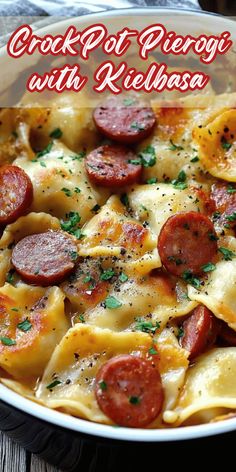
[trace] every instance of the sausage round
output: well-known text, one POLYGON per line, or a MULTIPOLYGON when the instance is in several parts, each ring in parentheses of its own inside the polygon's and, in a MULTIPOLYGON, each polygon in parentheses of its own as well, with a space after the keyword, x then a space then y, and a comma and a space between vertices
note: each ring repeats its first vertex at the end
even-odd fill
POLYGON ((70 274, 74 267, 77 256, 77 248, 76 244, 72 238, 61 231, 47 231, 47 232, 30 235, 19 241, 14 248, 12 254, 12 263, 17 272, 20 274, 22 278, 31 284, 35 284, 43 286, 53 285, 63 280, 66 276, 70 274))
POLYGON ((96 126, 100 132, 110 139, 126 144, 136 143, 144 139, 151 134, 154 128, 156 121, 155 115, 152 109, 139 102, 135 101, 129 106, 125 106, 126 100, 121 101, 118 97, 112 97, 96 108, 93 115, 96 126))
POLYGON ((115 145, 104 145, 94 150, 86 156, 85 162, 86 170, 90 180, 97 185, 108 187, 116 187, 116 188, 132 184, 139 181, 141 176, 142 168, 141 164, 138 163, 136 155, 129 149, 123 146, 115 145), (132 163, 133 159, 136 163, 132 163))
POLYGON ((161 410, 163 403, 163 390, 160 375, 155 365, 149 360, 129 355, 121 355, 112 358, 101 367, 96 377, 95 392, 97 401, 102 411, 118 425, 132 427, 143 427, 151 423, 157 417, 161 410))
POLYGON ((219 323, 217 319, 208 308, 202 305, 200 305, 194 309, 192 314, 184 321, 183 326, 183 330, 184 332, 183 337, 180 338, 180 343, 182 347, 190 352, 189 358, 192 359, 199 355, 208 348, 212 346, 216 340, 219 330, 219 323))
POLYGON ((227 219, 236 212, 236 187, 235 185, 223 182, 218 182, 212 186, 211 193, 211 199, 214 201, 217 212, 219 212, 219 216, 218 221, 222 224, 226 224, 232 226, 232 227, 236 225, 236 219, 232 218, 233 220, 227 219))
POLYGON ((18 218, 23 215, 30 206, 32 202, 33 198, 33 188, 32 183, 30 179, 23 169, 19 167, 12 165, 7 165, 0 168, 0 225, 6 225, 13 222, 18 218))
POLYGON ((170 217, 162 227, 158 240, 158 249, 161 260, 166 269, 172 274, 178 276, 182 276, 185 271, 190 271, 194 274, 200 274, 204 265, 211 262, 217 251, 216 235, 213 224, 208 217, 196 212, 186 212, 177 214, 170 217))

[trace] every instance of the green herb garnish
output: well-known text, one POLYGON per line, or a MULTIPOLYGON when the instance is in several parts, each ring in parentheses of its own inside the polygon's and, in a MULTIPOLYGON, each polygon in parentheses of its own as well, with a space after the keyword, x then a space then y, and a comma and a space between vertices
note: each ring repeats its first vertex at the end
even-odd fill
POLYGON ((100 280, 105 281, 110 280, 115 274, 114 270, 111 268, 108 269, 103 271, 101 275, 100 276, 100 280))
POLYGON ((63 134, 60 128, 57 128, 53 130, 49 135, 50 137, 54 139, 58 139, 61 138, 62 134, 63 134))
POLYGON ((28 319, 27 317, 25 320, 17 324, 17 328, 25 332, 29 331, 32 327, 32 325, 28 319))
POLYGON ((130 106, 134 104, 135 104, 135 99, 130 98, 126 98, 123 100, 123 104, 126 106, 130 106))
POLYGON ((227 193, 232 194, 234 194, 236 191, 236 189, 233 185, 229 184, 228 183, 227 189, 227 193))
POLYGON ((191 271, 192 270, 185 270, 182 275, 183 280, 184 280, 188 283, 194 287, 198 289, 201 285, 201 281, 196 277, 195 277, 191 271))
POLYGON ((155 177, 153 177, 149 179, 145 182, 148 184, 153 184, 157 183, 157 178, 155 177))
POLYGON ((1 343, 7 346, 9 346, 16 345, 16 341, 8 337, 0 337, 0 341, 3 342, 1 343))
POLYGON ((58 380, 54 380, 53 382, 46 386, 46 388, 51 390, 52 389, 58 385, 62 383, 62 382, 58 380))
POLYGON ((75 261, 78 257, 78 253, 75 251, 71 251, 69 254, 70 257, 72 261, 75 261))
POLYGON ((147 321, 140 319, 142 318, 138 318, 135 327, 136 331, 137 330, 151 334, 155 334, 155 333, 160 327, 160 323, 158 322, 157 321, 154 325, 151 321, 147 321))
POLYGON ((232 146, 232 144, 228 142, 227 141, 224 136, 223 136, 221 140, 221 145, 224 150, 229 150, 232 146))
POLYGON ((106 391, 107 390, 107 386, 106 382, 102 380, 102 381, 99 382, 99 387, 100 387, 102 391, 106 391))
POLYGON ((42 157, 50 152, 52 148, 53 144, 53 142, 50 142, 45 149, 37 153, 36 156, 38 158, 42 157))
POLYGON ((119 281, 122 283, 126 282, 128 280, 128 276, 124 273, 122 272, 119 276, 119 281))
POLYGON ((179 327, 178 330, 178 334, 177 335, 178 339, 184 336, 184 331, 182 327, 179 327))
POLYGON ((132 122, 130 126, 130 128, 131 128, 141 131, 145 129, 145 125, 141 123, 133 122, 132 122))
POLYGON ((129 402, 134 405, 140 404, 140 398, 136 396, 130 396, 129 398, 129 402))
POLYGON ((201 267, 201 268, 205 273, 213 271, 216 269, 216 265, 210 262, 206 264, 201 267))
POLYGON ((153 146, 149 145, 139 153, 139 158, 140 156, 142 166, 147 168, 148 167, 153 167, 156 163, 156 156, 155 149, 153 146))
POLYGON ((152 346, 148 351, 150 355, 157 355, 158 353, 154 346, 152 346))
POLYGON ((181 170, 178 175, 177 179, 172 180, 172 184, 175 188, 183 190, 183 189, 187 188, 186 179, 186 174, 184 170, 181 170))
POLYGON ((172 140, 170 140, 170 144, 171 144, 168 149, 172 151, 176 151, 177 150, 179 151, 184 149, 182 146, 174 144, 172 140))
POLYGON ((121 195, 120 200, 123 205, 127 208, 129 207, 129 202, 128 197, 126 193, 125 193, 121 195))
POLYGON ((219 247, 218 250, 223 256, 224 260, 227 261, 231 261, 232 259, 232 258, 236 257, 236 254, 232 251, 224 247, 219 247))
POLYGON ((14 282, 14 276, 15 272, 14 269, 11 269, 8 273, 6 277, 6 282, 10 284, 13 284, 14 282))
POLYGON ((63 192, 64 192, 67 197, 71 197, 72 195, 72 191, 69 189, 64 187, 60 190, 63 192))
POLYGON ((91 210, 91 211, 96 213, 97 212, 99 211, 101 207, 99 206, 101 205, 96 204, 91 210))
POLYGON ((116 309, 122 306, 122 303, 113 296, 108 296, 105 300, 105 307, 109 309, 116 309))
POLYGON ((198 156, 193 157, 190 161, 190 162, 194 163, 199 161, 200 160, 198 156))
POLYGON ((236 212, 234 212, 230 215, 226 216, 226 219, 231 222, 232 222, 236 221, 236 212))

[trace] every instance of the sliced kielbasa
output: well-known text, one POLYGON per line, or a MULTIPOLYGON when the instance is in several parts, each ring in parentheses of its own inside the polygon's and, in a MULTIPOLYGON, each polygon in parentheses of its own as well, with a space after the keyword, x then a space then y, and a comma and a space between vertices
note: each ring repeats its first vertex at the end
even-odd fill
POLYGON ((130 355, 121 355, 112 358, 101 367, 96 377, 95 392, 98 403, 102 411, 118 425, 138 428, 146 426, 152 422, 158 415, 162 408, 164 395, 160 375, 155 365, 149 360, 130 355))
POLYGON ((129 149, 125 147, 117 145, 104 145, 94 150, 86 157, 85 162, 86 170, 90 180, 95 184, 107 187, 116 188, 132 184, 139 181, 141 176, 142 167, 138 160, 136 155, 129 149))
POLYGON ((70 274, 74 267, 77 257, 77 248, 76 244, 72 238, 61 231, 49 231, 42 233, 34 234, 27 236, 18 242, 14 248, 12 254, 12 263, 17 272, 21 275, 22 278, 31 284, 46 286, 55 284, 63 280, 66 276, 70 274))
POLYGON ((127 99, 122 100, 117 97, 112 97, 96 108, 93 115, 94 120, 97 127, 100 132, 110 139, 126 144, 136 143, 144 139, 152 133, 156 122, 155 114, 151 108, 136 100, 130 101, 132 102, 129 106, 125 105, 127 99))
POLYGON ((232 227, 236 225, 236 187, 234 184, 230 184, 225 182, 218 182, 212 186, 211 195, 211 199, 214 201, 217 213, 215 213, 215 216, 222 225, 226 224, 232 227))
POLYGON ((184 334, 180 339, 180 343, 182 347, 190 352, 189 358, 192 359, 199 355, 203 352, 208 348, 212 346, 216 340, 219 330, 219 322, 217 319, 208 308, 202 305, 200 305, 194 309, 192 314, 184 321, 183 326, 183 330, 184 334))
POLYGON ((162 227, 158 240, 158 249, 161 260, 166 269, 172 274, 178 276, 182 276, 185 271, 190 271, 194 274, 200 274, 204 265, 212 261, 217 252, 216 235, 213 224, 208 217, 196 212, 188 212, 184 213, 179 213, 170 217, 162 227))
POLYGON ((33 198, 33 187, 30 179, 23 169, 19 167, 12 165, 7 165, 0 168, 0 225, 6 225, 13 222, 18 218, 23 215, 30 206, 32 202, 33 198))

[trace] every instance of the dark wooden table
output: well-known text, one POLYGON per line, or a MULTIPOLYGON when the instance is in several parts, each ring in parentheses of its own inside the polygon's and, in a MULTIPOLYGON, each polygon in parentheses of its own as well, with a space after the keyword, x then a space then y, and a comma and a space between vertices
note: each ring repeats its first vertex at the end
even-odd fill
POLYGON ((26 451, 15 443, 10 440, 6 435, 0 432, 0 471, 3 472, 60 472, 58 469, 50 465, 41 459, 37 456, 26 451))

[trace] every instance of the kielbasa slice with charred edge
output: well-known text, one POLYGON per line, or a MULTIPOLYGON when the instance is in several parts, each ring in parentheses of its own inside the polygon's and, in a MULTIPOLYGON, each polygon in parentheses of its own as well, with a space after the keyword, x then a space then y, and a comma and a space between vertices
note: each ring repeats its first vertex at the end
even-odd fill
POLYGON ((46 286, 56 284, 61 281, 73 271, 77 256, 77 248, 76 244, 72 238, 61 231, 49 231, 42 233, 34 234, 27 236, 18 242, 14 248, 12 254, 12 263, 17 272, 21 275, 22 278, 31 284, 46 286))
POLYGON ((152 422, 159 414, 162 408, 164 395, 160 375, 154 363, 146 359, 130 355, 121 355, 112 358, 101 367, 96 377, 95 392, 97 401, 102 411, 118 425, 137 428, 146 426, 152 422))

